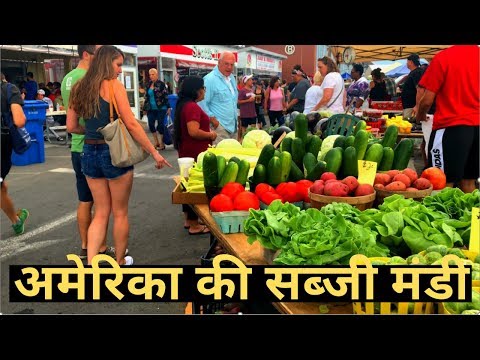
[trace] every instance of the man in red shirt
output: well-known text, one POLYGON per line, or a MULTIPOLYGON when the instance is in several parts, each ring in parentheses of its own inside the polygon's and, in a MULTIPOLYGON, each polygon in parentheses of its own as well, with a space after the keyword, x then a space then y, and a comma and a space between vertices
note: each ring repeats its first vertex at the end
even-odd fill
POLYGON ((448 48, 440 52, 434 57, 418 85, 425 89, 424 96, 420 99, 416 116, 417 121, 426 121, 427 112, 435 99, 436 107, 432 132, 429 142, 428 151, 428 166, 436 166, 445 172, 447 179, 447 187, 459 186, 464 192, 471 192, 476 188, 475 181, 480 176, 479 163, 480 101, 479 83, 480 73, 480 48, 476 45, 461 45, 448 48))

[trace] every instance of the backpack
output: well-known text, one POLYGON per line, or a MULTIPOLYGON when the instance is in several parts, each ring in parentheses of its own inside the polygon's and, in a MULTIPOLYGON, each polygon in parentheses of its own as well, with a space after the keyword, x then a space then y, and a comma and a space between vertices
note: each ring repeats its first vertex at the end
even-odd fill
POLYGON ((8 110, 2 113, 2 134, 9 133, 12 143, 13 150, 20 155, 26 152, 30 147, 32 141, 30 135, 27 130, 23 127, 18 127, 14 124, 13 117, 10 107, 11 103, 10 102, 12 94, 12 84, 8 83, 6 85, 6 94, 7 106, 8 110))

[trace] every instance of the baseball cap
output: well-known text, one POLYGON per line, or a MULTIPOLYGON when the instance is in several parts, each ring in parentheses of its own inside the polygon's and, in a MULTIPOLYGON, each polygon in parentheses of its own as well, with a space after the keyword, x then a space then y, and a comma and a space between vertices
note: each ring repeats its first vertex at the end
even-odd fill
POLYGON ((39 89, 37 92, 37 94, 45 95, 45 91, 43 89, 39 89))
POLYGON ((253 77, 253 75, 245 75, 244 77, 243 75, 242 82, 245 83, 249 80, 249 79, 253 77))

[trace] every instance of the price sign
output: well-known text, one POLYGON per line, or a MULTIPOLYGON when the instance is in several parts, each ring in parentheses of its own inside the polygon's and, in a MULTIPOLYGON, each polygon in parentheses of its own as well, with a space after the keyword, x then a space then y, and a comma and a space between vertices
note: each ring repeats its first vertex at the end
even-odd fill
POLYGON ((480 252, 480 208, 472 207, 472 211, 471 230, 469 248, 470 251, 478 253, 480 252))
POLYGON ((358 160, 358 183, 361 184, 368 184, 373 186, 377 169, 377 163, 375 162, 363 160, 358 160))

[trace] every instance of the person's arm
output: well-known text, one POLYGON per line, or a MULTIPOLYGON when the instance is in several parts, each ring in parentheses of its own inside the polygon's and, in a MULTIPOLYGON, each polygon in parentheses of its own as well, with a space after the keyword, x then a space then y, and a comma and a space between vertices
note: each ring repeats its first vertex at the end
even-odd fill
POLYGON ((208 78, 204 78, 204 85, 206 89, 205 94, 204 100, 202 100, 202 107, 209 117, 210 121, 210 122, 215 130, 219 125, 219 121, 218 121, 213 113, 210 108, 209 105, 212 101, 213 97, 213 81, 215 80, 211 80, 207 77, 208 78))
MULTIPOLYGON (((168 95, 167 96, 167 115, 170 116, 171 114, 171 108, 170 104, 168 100, 168 95)), ((169 94, 169 90, 165 83, 161 82, 163 86, 162 91, 162 93, 164 89, 165 90, 167 94, 169 94)))
POLYGON ((268 103, 270 95, 270 86, 265 93, 264 103, 263 107, 264 107, 265 114, 269 113, 268 112, 268 103))
POLYGON ((426 116, 428 111, 432 105, 436 96, 436 93, 427 89, 424 89, 424 93, 420 100, 418 104, 418 111, 416 115, 416 120, 418 124, 421 121, 427 121, 426 116))
POLYGON ((325 88, 323 94, 323 96, 317 104, 313 107, 312 111, 316 111, 321 108, 327 105, 331 98, 332 98, 334 90, 334 88, 325 88))
POLYGON ((10 108, 12 113, 13 121, 16 127, 21 128, 19 127, 24 127, 26 122, 26 117, 21 105, 16 103, 11 103, 10 108))
POLYGON ((156 167, 160 169, 163 165, 172 166, 164 157, 160 155, 148 138, 143 128, 133 115, 129 102, 125 88, 121 82, 116 78, 113 82, 114 96, 117 103, 119 113, 129 132, 132 136, 146 151, 150 153, 156 162, 156 167))
POLYGON ((285 100, 285 90, 284 88, 280 88, 282 89, 282 105, 283 111, 286 111, 287 106, 287 102, 285 100))
POLYGON ((66 121, 67 131, 70 133, 79 134, 83 134, 86 132, 85 131, 84 127, 79 124, 79 117, 73 108, 69 106, 67 112, 67 117, 66 121))
POLYGON ((294 105, 298 103, 298 99, 297 98, 293 98, 295 99, 290 100, 286 107, 286 110, 290 110, 288 109, 293 108, 294 105))
POLYGON ((418 106, 425 93, 425 88, 418 86, 417 85, 416 98, 416 103, 413 109, 413 115, 416 115, 418 112, 418 106))
POLYGON ((196 121, 189 121, 188 123, 187 121, 187 126, 188 134, 193 138, 199 140, 210 140, 214 141, 218 135, 213 131, 208 132, 200 129, 200 123, 196 121))

